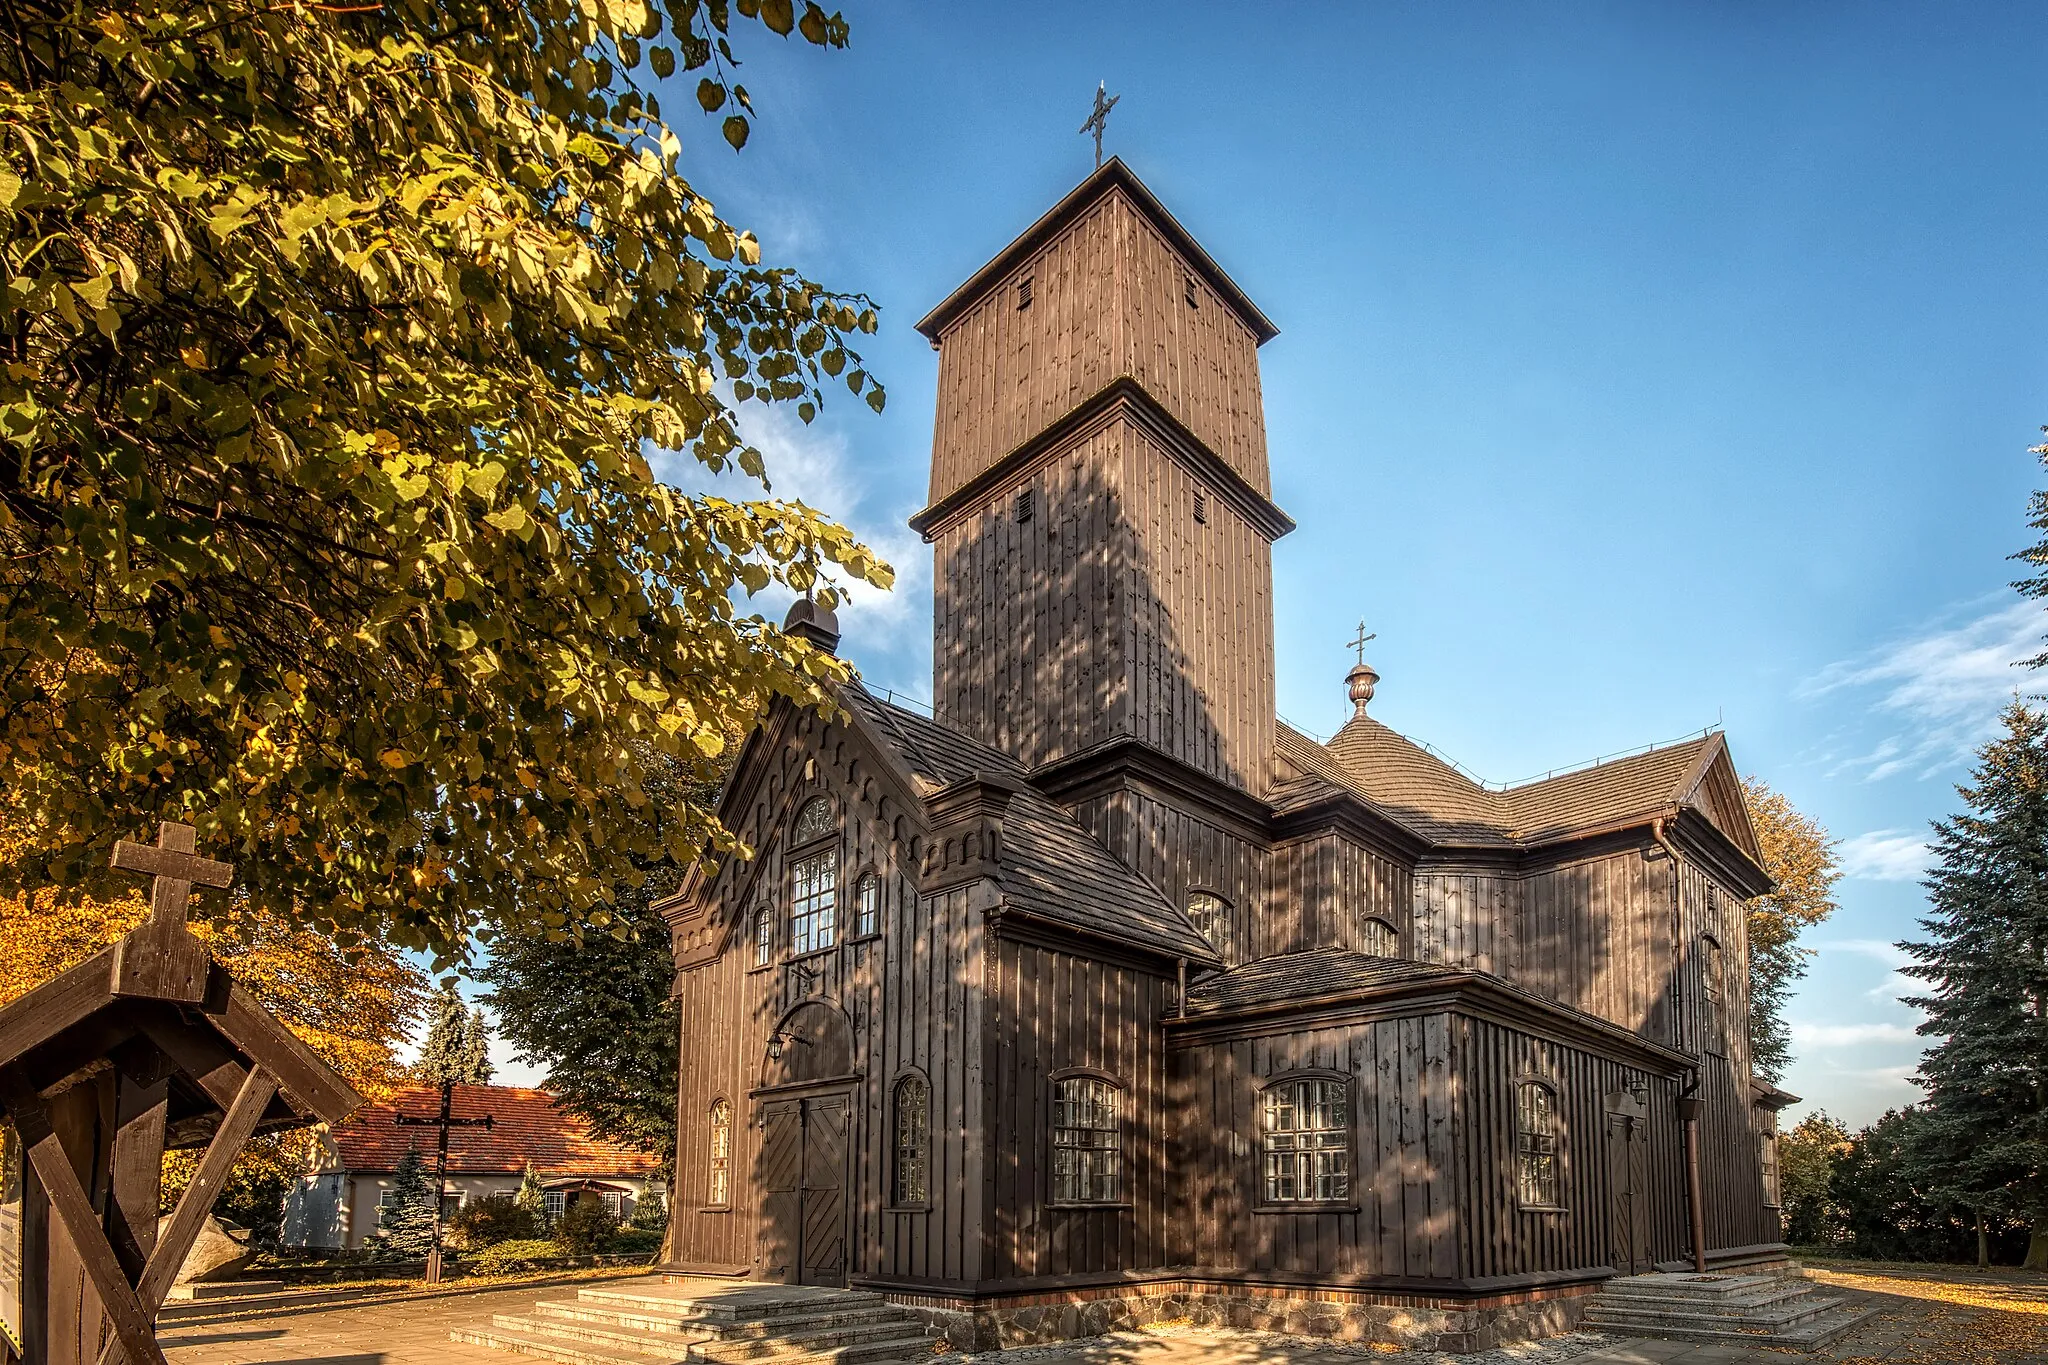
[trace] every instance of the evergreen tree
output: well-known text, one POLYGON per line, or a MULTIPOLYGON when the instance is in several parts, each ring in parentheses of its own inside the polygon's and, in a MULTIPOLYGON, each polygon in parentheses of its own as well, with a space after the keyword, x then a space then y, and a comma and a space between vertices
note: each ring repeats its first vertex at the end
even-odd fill
POLYGON ((435 1195, 420 1152, 416 1147, 408 1149, 401 1159, 394 1175, 391 1201, 384 1207, 378 1236, 388 1249, 406 1258, 426 1256, 434 1241, 435 1195))
POLYGON ((519 1188, 514 1197, 515 1205, 532 1216, 535 1227, 545 1232, 547 1222, 545 1192, 532 1164, 528 1160, 519 1188))
POLYGON ((456 1084, 487 1085, 494 1071, 488 1059, 488 1035, 480 1011, 466 1007, 451 980, 430 1000, 429 1028, 412 1071, 420 1082, 430 1085, 456 1084))
POLYGON ((1898 945, 1916 960, 1904 970, 1930 984, 1928 994, 1906 1000, 1928 1013, 1919 1031, 1937 1040, 1922 1058, 1919 1080, 1929 1094, 1925 1117, 1909 1146, 1906 1165, 1931 1200, 1977 1213, 2014 1216, 2032 1224, 2026 1266, 2048 1270, 2048 1034, 2048 719, 2016 699, 2002 714, 2005 733, 1981 749, 1971 784, 1958 788, 1968 810, 1934 825, 1936 864, 1926 883, 1932 912, 1922 923, 1926 940, 1898 945))

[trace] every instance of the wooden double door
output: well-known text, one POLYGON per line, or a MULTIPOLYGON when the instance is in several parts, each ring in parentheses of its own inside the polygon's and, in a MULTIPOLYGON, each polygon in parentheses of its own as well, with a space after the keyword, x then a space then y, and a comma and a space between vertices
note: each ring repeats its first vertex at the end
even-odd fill
POLYGON ((759 1263, 761 1277, 772 1282, 843 1287, 846 1281, 846 1194, 851 1106, 851 1091, 842 1091, 764 1100, 759 1111, 764 1132, 761 1152, 762 1202, 759 1263))
POLYGON ((1607 1147, 1610 1200, 1610 1263, 1620 1276, 1648 1273, 1654 1269, 1650 1238, 1646 1116, 1639 1101, 1635 1105, 1619 1104, 1611 1106, 1607 1116, 1607 1147))

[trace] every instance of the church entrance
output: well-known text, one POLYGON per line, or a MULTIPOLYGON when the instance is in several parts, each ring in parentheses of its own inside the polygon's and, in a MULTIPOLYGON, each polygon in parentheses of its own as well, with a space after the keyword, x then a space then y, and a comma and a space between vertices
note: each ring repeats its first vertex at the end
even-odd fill
POLYGON ((1625 1090, 1608 1098, 1607 1143, 1610 1202, 1610 1263, 1620 1276, 1649 1273, 1654 1269, 1649 1236, 1649 1195, 1647 1175, 1647 1104, 1625 1090))
POLYGON ((767 1100, 762 1104, 762 1212, 760 1228, 761 1277, 773 1282, 843 1287, 846 1279, 846 1184, 851 1093, 844 1091, 767 1100))

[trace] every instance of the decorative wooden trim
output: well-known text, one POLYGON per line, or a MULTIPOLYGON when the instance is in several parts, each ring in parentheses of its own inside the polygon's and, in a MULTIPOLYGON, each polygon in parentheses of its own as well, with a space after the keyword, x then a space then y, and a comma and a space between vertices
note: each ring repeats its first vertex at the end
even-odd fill
POLYGON ((1133 737, 1122 736, 1036 767, 1028 775, 1033 786, 1048 799, 1065 806, 1114 790, 1131 789, 1183 803, 1229 827, 1228 831, 1263 847, 1272 841, 1271 807, 1255 797, 1133 737))
POLYGON ((1040 918, 1016 907, 1002 905, 989 912, 986 923, 990 933, 1005 940, 1111 965, 1124 967, 1169 979, 1174 976, 1177 964, 1184 956, 1192 969, 1222 969, 1225 965, 1219 957, 1206 960, 1125 939, 1095 934, 1076 926, 1040 918))

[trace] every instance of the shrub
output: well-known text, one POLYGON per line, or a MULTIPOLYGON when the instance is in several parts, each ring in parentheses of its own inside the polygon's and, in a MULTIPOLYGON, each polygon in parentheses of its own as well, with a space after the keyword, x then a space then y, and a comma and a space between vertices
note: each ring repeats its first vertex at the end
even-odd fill
POLYGON ((504 1241, 488 1247, 464 1258, 462 1263, 471 1273, 479 1275, 497 1275, 542 1268, 562 1259, 562 1248, 552 1240, 530 1238, 504 1241))
POLYGON ((619 1230, 603 1243, 603 1253, 610 1255, 633 1256, 650 1255, 659 1252, 664 1234, 659 1230, 634 1226, 629 1226, 619 1230))
POLYGON ((601 1245, 618 1230, 618 1219, 600 1201, 578 1198, 569 1204, 552 1229, 552 1237, 564 1255, 585 1256, 594 1254, 601 1245))
POLYGON ((636 1229, 652 1229, 659 1233, 665 1232, 668 1220, 666 1204, 661 1196, 650 1191, 637 1200, 629 1226, 636 1229))
POLYGON ((452 1245, 471 1250, 478 1250, 508 1241, 537 1239, 542 1230, 532 1212, 506 1199, 488 1199, 465 1204, 445 1228, 452 1245))

